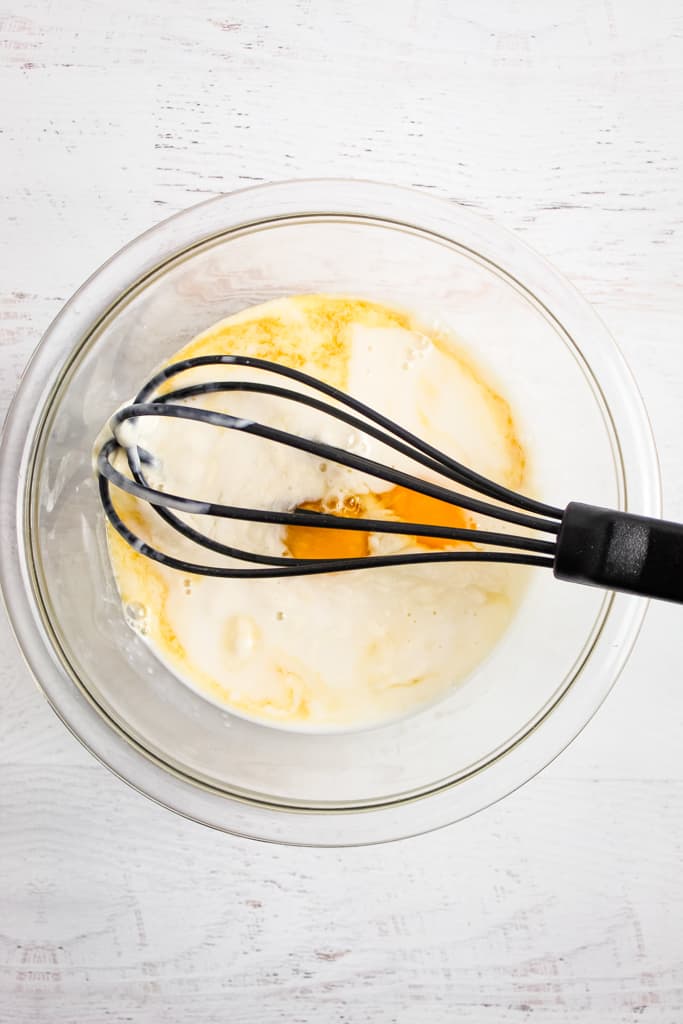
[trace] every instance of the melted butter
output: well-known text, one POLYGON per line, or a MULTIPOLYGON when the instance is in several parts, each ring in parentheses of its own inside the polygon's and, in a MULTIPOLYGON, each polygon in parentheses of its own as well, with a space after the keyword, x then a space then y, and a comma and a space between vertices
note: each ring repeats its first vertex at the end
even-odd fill
POLYGON ((208 329, 171 357, 168 362, 210 354, 217 355, 238 352, 243 355, 265 359, 310 372, 343 391, 347 388, 351 328, 358 325, 373 328, 398 327, 408 329, 410 324, 408 315, 365 300, 327 297, 322 302, 320 296, 310 295, 284 300, 287 315, 254 315, 252 310, 246 310, 208 329))

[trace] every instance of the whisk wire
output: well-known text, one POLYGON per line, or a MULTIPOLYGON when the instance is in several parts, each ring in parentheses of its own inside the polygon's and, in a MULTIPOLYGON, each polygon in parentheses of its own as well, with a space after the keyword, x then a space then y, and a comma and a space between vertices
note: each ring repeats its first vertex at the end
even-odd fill
MULTIPOLYGON (((101 500, 109 521, 116 531, 135 550, 152 560, 187 574, 224 578, 273 578, 308 575, 402 565, 412 565, 442 562, 488 562, 553 567, 553 558, 514 552, 458 551, 418 552, 400 555, 372 556, 353 558, 316 560, 291 558, 283 559, 261 556, 235 548, 223 552, 241 560, 259 562, 270 567, 261 569, 248 569, 214 566, 190 562, 162 552, 143 541, 123 522, 116 512, 109 493, 109 482, 104 476, 100 476, 99 486, 101 500)), ((202 540, 202 546, 209 546, 202 540)))
POLYGON ((154 458, 136 445, 123 445, 120 439, 121 424, 146 416, 171 417, 244 432, 314 455, 447 503, 540 532, 558 534, 562 511, 507 489, 456 461, 373 409, 328 384, 295 369, 259 359, 231 354, 187 359, 163 368, 141 389, 132 404, 118 411, 111 419, 113 436, 104 444, 98 456, 99 489, 104 511, 113 528, 133 547, 148 558, 187 573, 220 577, 294 576, 386 566, 442 562, 500 562, 552 566, 556 541, 490 531, 344 516, 301 509, 290 511, 246 508, 192 499, 150 487, 142 466, 154 458), (242 521, 405 535, 474 542, 508 550, 429 551, 357 557, 315 559, 265 555, 218 542, 178 516, 174 512, 242 521), (246 392, 262 394, 303 404, 358 429, 428 469, 505 504, 494 504, 432 483, 338 447, 283 431, 265 424, 208 409, 176 403, 222 392, 246 392), (118 515, 110 496, 110 484, 148 503, 169 526, 194 543, 217 554, 260 565, 249 569, 194 563, 162 552, 140 539, 118 515), (255 381, 216 381, 185 386, 156 395, 157 389, 180 373, 211 365, 243 366, 279 374, 322 393, 364 417, 364 419, 306 393, 255 381), (124 447, 131 477, 116 470, 111 458, 124 447))
MULTIPOLYGON (((113 431, 124 421, 148 416, 183 419, 248 433, 368 474, 377 478, 482 515, 490 515, 492 508, 490 504, 465 494, 452 491, 362 456, 319 441, 315 441, 254 421, 211 410, 179 405, 151 403, 130 405, 116 413, 112 420, 113 431)), ((495 518, 544 532, 558 532, 559 524, 505 508, 495 508, 495 518)), ((339 526, 339 518, 335 516, 335 522, 326 524, 334 529, 339 526)), ((364 520, 344 528, 363 529, 357 523, 364 520)), ((217 510, 207 514, 221 515, 217 510)), ((243 518, 255 518, 251 514, 243 518)), ((404 530, 395 532, 411 532, 404 530)))
MULTIPOLYGON (((389 434, 407 442, 410 447, 432 458, 443 467, 458 475, 452 478, 501 501, 537 514, 558 520, 562 518, 563 510, 514 491, 487 478, 449 456, 358 399, 321 380, 294 368, 263 359, 235 354, 191 357, 174 363, 157 372, 140 391, 134 400, 134 404, 148 402, 156 390, 170 379, 185 371, 213 365, 229 365, 263 370, 295 381, 318 392, 359 413, 368 420, 385 429, 389 434)), ((251 390, 259 390, 265 386, 256 382, 251 390)), ((311 396, 303 395, 300 400, 304 402, 310 401, 311 396)), ((155 401, 164 397, 159 395, 155 401)), ((207 385, 197 385, 201 388, 207 385)))

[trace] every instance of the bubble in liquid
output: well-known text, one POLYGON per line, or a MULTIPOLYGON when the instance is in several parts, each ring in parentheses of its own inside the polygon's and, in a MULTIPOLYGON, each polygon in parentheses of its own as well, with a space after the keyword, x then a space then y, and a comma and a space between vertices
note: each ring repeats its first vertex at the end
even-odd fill
POLYGON ((131 623, 140 623, 147 617, 147 608, 140 602, 130 602, 125 607, 125 614, 131 623))

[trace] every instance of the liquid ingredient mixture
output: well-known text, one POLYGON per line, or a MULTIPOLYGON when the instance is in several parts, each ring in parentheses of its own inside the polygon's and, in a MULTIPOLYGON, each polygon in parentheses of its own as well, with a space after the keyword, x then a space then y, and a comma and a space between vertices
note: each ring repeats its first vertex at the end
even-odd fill
MULTIPOLYGON (((527 576, 520 567, 477 563, 405 566, 291 579, 226 580, 182 574, 144 558, 108 527, 109 553, 127 620, 168 668, 186 684, 224 708, 269 724, 301 729, 352 728, 387 721, 429 704, 469 674, 496 644, 512 618, 527 576)), ((313 294, 278 300, 242 311, 206 330, 168 360, 236 352, 293 366, 349 392, 460 461, 510 487, 524 490, 527 462, 508 407, 451 337, 421 326, 407 313, 363 300, 313 294)), ((338 514, 476 528, 485 522, 469 512, 248 434, 177 420, 146 417, 128 425, 136 442, 156 456, 157 463, 146 472, 150 485, 205 500, 249 507, 330 511, 338 514)), ((425 549, 462 547, 465 542, 219 520, 190 515, 182 517, 221 541, 252 551, 309 558, 339 557, 425 549)), ((234 393, 201 397, 201 405, 327 442, 438 482, 445 482, 376 441, 316 411, 266 395, 234 393)), ((162 522, 148 505, 112 488, 116 510, 149 544, 190 561, 226 561, 186 540, 162 522)), ((186 372, 174 387, 214 379, 274 379, 260 370, 210 366, 186 372)))

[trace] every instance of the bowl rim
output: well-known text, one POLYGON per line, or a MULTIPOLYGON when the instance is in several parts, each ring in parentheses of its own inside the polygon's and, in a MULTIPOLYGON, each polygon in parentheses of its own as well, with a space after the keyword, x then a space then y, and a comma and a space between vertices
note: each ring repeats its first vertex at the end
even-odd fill
MULTIPOLYGON (((63 667, 40 617, 27 557, 30 517, 28 486, 39 430, 56 389, 83 342, 126 293, 170 260, 216 236, 293 217, 338 216, 390 221, 457 242, 462 249, 472 247, 458 236, 477 242, 473 252, 495 265, 533 297, 573 340, 581 329, 591 340, 590 368, 601 389, 608 380, 612 401, 603 396, 613 420, 616 405, 621 425, 615 428, 616 442, 636 469, 636 510, 651 517, 661 515, 661 485, 655 444, 642 397, 620 351, 599 316, 560 273, 514 234, 458 204, 414 189, 362 179, 298 179, 252 186, 211 198, 167 218, 124 246, 85 281, 48 327, 28 363, 6 417, 0 451, 0 587, 15 637, 25 660, 41 691, 72 734, 100 761, 124 781, 154 801, 189 818, 227 832, 291 845, 348 846, 376 843, 430 831, 473 814, 518 788, 554 759, 586 725, 610 691, 633 648, 648 602, 628 595, 614 595, 592 649, 574 682, 561 697, 562 715, 553 714, 556 703, 530 732, 484 769, 442 791, 383 807, 308 812, 294 807, 280 810, 202 788, 140 751, 94 707, 63 667), (599 672, 593 657, 598 648, 603 654, 599 672)), ((632 495, 628 489, 623 502, 628 508, 632 495)), ((632 481, 624 466, 627 487, 632 481)))

